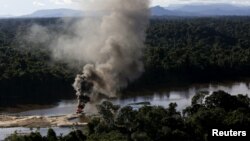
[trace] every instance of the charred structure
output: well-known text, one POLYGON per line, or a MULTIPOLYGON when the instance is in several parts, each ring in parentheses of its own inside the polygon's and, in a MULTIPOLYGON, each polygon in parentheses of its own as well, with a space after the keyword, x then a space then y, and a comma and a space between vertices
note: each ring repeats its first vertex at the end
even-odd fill
POLYGON ((79 64, 84 66, 82 71, 83 72, 76 76, 75 81, 73 85, 78 99, 79 112, 81 112, 85 105, 90 99, 89 97, 95 97, 95 94, 101 94, 110 97, 116 97, 118 92, 122 89, 126 88, 128 84, 139 78, 144 71, 144 67, 142 59, 143 57, 143 52, 145 48, 144 41, 145 43, 145 32, 148 25, 148 20, 150 13, 149 7, 150 5, 150 0, 93 0, 89 1, 77 1, 82 11, 87 11, 97 14, 90 16, 86 16, 74 22, 65 17, 65 28, 69 32, 60 32, 60 34, 51 36, 47 28, 36 26, 31 30, 34 35, 39 32, 42 35, 48 35, 43 37, 49 37, 45 39, 49 41, 51 51, 55 60, 62 60, 69 64, 69 67, 74 67, 78 68, 79 64))
POLYGON ((63 51, 70 54, 65 56, 75 57, 79 60, 84 60, 85 64, 82 73, 76 76, 75 81, 73 85, 76 91, 76 94, 78 98, 78 113, 81 113, 85 105, 94 94, 102 94, 108 97, 116 97, 118 92, 122 89, 127 87, 128 84, 136 79, 143 73, 144 69, 143 60, 142 62, 144 48, 145 34, 146 28, 148 24, 149 10, 150 0, 94 0, 90 2, 89 8, 98 11, 106 11, 105 13, 97 18, 87 18, 76 24, 75 31, 79 37, 72 40, 63 38, 57 41, 61 45, 63 45, 63 51))
POLYGON ((84 77, 84 73, 83 75, 77 75, 74 85, 73 85, 76 91, 77 99, 78 103, 77 107, 77 111, 76 113, 78 114, 83 113, 83 110, 85 106, 89 101, 90 103, 90 95, 92 92, 93 87, 93 83, 87 80, 85 76, 84 77))

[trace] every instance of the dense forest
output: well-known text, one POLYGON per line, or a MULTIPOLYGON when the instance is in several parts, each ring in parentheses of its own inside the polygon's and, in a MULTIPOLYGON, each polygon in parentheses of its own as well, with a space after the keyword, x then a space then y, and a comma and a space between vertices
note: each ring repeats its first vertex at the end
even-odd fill
POLYGON ((58 31, 62 29, 63 23, 60 19, 53 18, 51 19, 4 19, 0 20, 0 74, 0 105, 3 106, 7 103, 9 104, 20 103, 18 102, 25 103, 30 102, 30 98, 35 103, 41 103, 42 99, 46 100, 46 103, 51 101, 51 102, 59 98, 73 96, 72 94, 73 92, 71 84, 77 71, 67 67, 66 63, 57 61, 52 61, 51 54, 48 48, 44 48, 45 44, 34 43, 32 42, 28 42, 23 38, 29 30, 32 25, 37 24, 53 29, 53 31, 58 31))
MULTIPOLYGON (((19 135, 15 133, 4 140, 9 141, 83 141, 210 141, 220 139, 223 137, 212 137, 212 129, 217 129, 220 131, 245 131, 249 134, 250 120, 250 98, 246 95, 238 94, 240 95, 233 96, 223 91, 213 92, 210 96, 209 92, 205 92, 200 92, 195 95, 192 100, 192 104, 181 112, 176 110, 177 104, 171 103, 168 108, 153 106, 142 106, 138 109, 130 106, 121 107, 113 104, 107 101, 105 101, 98 106, 99 116, 92 118, 84 132, 79 130, 73 131, 67 135, 63 136, 57 136, 53 130, 49 128, 47 136, 42 137, 39 132, 35 132, 28 135, 19 135)), ((243 141, 250 139, 244 136, 242 137, 235 137, 235 139, 243 141)), ((235 136, 228 133, 228 136, 235 136)))
POLYGON ((142 79, 149 77, 154 77, 160 80, 153 79, 154 81, 159 82, 169 80, 173 81, 177 80, 186 81, 209 81, 219 79, 235 78, 239 76, 249 76, 250 64, 250 23, 249 21, 250 17, 217 17, 213 18, 204 18, 170 19, 158 19, 152 20, 147 32, 147 36, 146 43, 147 47, 145 55, 146 72, 142 79))
MULTIPOLYGON (((141 85, 158 84, 167 82, 172 84, 176 83, 188 83, 196 81, 210 81, 220 79, 233 79, 239 77, 244 77, 249 76, 250 68, 250 17, 210 17, 205 18, 161 18, 163 19, 156 18, 151 20, 147 30, 146 47, 144 58, 145 68, 145 72, 142 77, 129 87, 131 88, 137 87, 141 85)), ((73 96, 73 91, 71 86, 75 75, 80 69, 69 67, 66 63, 52 58, 49 50, 45 48, 46 44, 36 43, 29 43, 22 40, 22 37, 32 25, 36 24, 44 26, 55 32, 64 32, 64 20, 53 18, 48 19, 43 18, 41 19, 1 19, 0 24, 0 106, 5 105, 6 98, 11 99, 15 104, 17 100, 24 100, 31 99, 35 103, 35 99, 39 99, 43 98, 47 100, 57 99, 57 97, 63 97, 73 96)), ((72 19, 73 22, 78 19, 72 19)))

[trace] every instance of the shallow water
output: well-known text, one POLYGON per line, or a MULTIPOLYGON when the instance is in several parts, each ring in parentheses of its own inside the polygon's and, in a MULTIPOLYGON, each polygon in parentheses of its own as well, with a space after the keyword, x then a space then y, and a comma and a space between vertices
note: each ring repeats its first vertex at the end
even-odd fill
MULTIPOLYGON (((146 88, 142 90, 132 91, 134 92, 128 92, 122 95, 118 98, 114 98, 110 100, 115 104, 118 104, 122 106, 125 106, 132 103, 145 102, 149 102, 153 105, 168 107, 169 103, 174 102, 178 104, 177 110, 181 110, 190 105, 192 97, 199 91, 208 91, 211 93, 215 91, 222 90, 229 93, 233 95, 242 94, 248 94, 250 97, 250 82, 222 82, 224 83, 201 84, 194 84, 189 86, 183 87, 170 87, 150 88, 146 88)), ((72 100, 63 100, 56 104, 52 107, 43 109, 37 109, 15 113, 15 115, 32 115, 49 116, 60 115, 71 114, 75 112, 76 106, 76 99, 72 100)), ((17 130, 26 132, 30 130, 26 128, 13 128, 1 129, 0 127, 0 140, 2 140, 4 135, 12 133, 17 130)), ((69 128, 56 128, 57 134, 63 133, 67 133, 72 130, 69 128)), ((47 132, 45 132, 46 128, 41 128, 40 131, 43 130, 43 134, 47 132)))
MULTIPOLYGON (((169 104, 174 102, 178 104, 177 110, 181 110, 190 105, 192 97, 198 92, 201 91, 208 91, 211 93, 215 91, 222 90, 229 93, 233 95, 242 94, 248 94, 250 97, 250 82, 235 82, 231 83, 229 82, 225 82, 227 83, 209 84, 201 84, 197 85, 197 84, 186 87, 165 88, 163 87, 158 90, 151 89, 149 90, 143 90, 134 92, 130 92, 118 98, 111 99, 111 100, 114 104, 118 104, 122 106, 125 106, 132 103, 145 102, 150 102, 152 106, 153 105, 168 107, 169 104)), ((75 111, 76 107, 76 100, 64 100, 56 104, 58 105, 51 108, 31 110, 22 112, 15 114, 22 115, 38 115, 47 116, 60 115, 71 114, 75 111)))

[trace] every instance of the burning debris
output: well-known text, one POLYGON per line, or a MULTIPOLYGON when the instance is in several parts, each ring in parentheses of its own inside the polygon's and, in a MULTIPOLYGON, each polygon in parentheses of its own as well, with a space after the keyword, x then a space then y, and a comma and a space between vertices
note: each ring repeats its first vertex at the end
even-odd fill
POLYGON ((144 70, 142 59, 143 55, 145 36, 145 31, 148 23, 149 9, 149 0, 94 0, 91 7, 98 11, 106 11, 104 15, 100 16, 98 21, 87 18, 76 24, 75 36, 76 35, 80 36, 73 39, 65 39, 63 38, 59 39, 57 44, 62 48, 64 53, 69 53, 65 56, 76 57, 75 60, 84 60, 86 65, 83 68, 82 74, 77 75, 73 84, 78 100, 78 108, 77 113, 82 113, 85 106, 90 100, 91 97, 96 94, 103 94, 109 97, 114 97, 120 89, 127 87, 128 83, 132 82, 140 76, 144 70))
POLYGON ((92 0, 88 1, 77 1, 82 8, 82 10, 94 13, 92 16, 86 16, 70 23, 68 18, 65 19, 65 29, 71 32, 60 32, 60 34, 54 33, 48 33, 51 31, 41 26, 34 26, 31 29, 31 37, 37 36, 46 37, 39 42, 46 42, 46 44, 50 44, 49 48, 53 54, 53 58, 57 60, 62 60, 69 64, 70 67, 78 67, 74 62, 79 62, 76 64, 84 64, 82 73, 76 76, 75 81, 73 85, 76 91, 76 94, 78 98, 78 113, 82 113, 85 106, 93 95, 100 93, 109 97, 115 97, 118 92, 139 77, 143 73, 144 69, 143 60, 142 62, 146 28, 148 24, 149 10, 150 0, 92 0))
POLYGON ((89 101, 90 103, 90 95, 93 88, 93 83, 88 81, 84 75, 84 74, 82 75, 77 75, 76 80, 75 78, 75 83, 73 85, 74 89, 75 87, 78 103, 77 109, 78 108, 76 113, 79 114, 83 113, 83 110, 85 106, 89 101))

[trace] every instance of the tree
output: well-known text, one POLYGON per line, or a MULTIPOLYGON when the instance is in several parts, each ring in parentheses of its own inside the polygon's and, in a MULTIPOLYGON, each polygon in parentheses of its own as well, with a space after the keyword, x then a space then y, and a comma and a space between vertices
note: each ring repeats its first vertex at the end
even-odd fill
POLYGON ((47 140, 50 141, 57 141, 57 137, 55 131, 54 130, 50 128, 47 133, 47 140))
POLYGON ((87 137, 81 132, 83 131, 77 130, 75 131, 73 131, 69 133, 69 134, 64 137, 63 138, 64 141, 86 141, 87 137))

